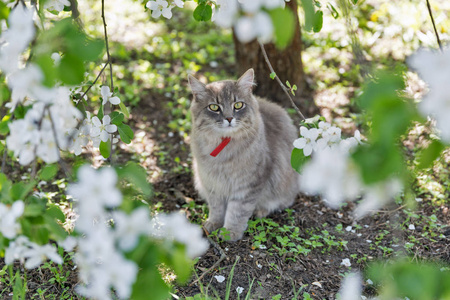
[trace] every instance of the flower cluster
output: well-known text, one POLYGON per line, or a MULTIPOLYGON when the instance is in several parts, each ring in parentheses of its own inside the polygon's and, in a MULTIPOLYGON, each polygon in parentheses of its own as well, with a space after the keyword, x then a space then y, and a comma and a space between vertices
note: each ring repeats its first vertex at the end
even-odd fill
POLYGON ((57 250, 55 246, 51 244, 39 245, 31 241, 25 236, 22 235, 17 237, 14 241, 11 241, 8 247, 5 252, 5 263, 10 266, 14 260, 18 260, 22 263, 25 263, 25 268, 30 269, 36 268, 49 259, 58 264, 62 264, 63 262, 62 258, 57 252, 57 250))
POLYGON ((305 156, 311 156, 311 160, 303 167, 300 184, 302 191, 312 194, 321 194, 324 198, 325 203, 331 207, 338 208, 344 201, 355 200, 361 195, 363 199, 354 211, 354 215, 358 218, 365 216, 366 214, 379 208, 402 191, 402 185, 399 179, 393 178, 374 184, 368 186, 364 184, 357 166, 351 158, 351 154, 358 145, 363 145, 359 131, 355 132, 354 136, 346 139, 341 139, 341 129, 331 125, 331 124, 321 121, 317 128, 307 129, 305 126, 300 128, 301 137, 294 142, 295 147, 303 150, 305 156))
POLYGON ((0 68, 7 74, 11 74, 15 72, 19 69, 19 57, 33 39, 35 34, 35 30, 33 18, 33 9, 28 9, 19 3, 11 12, 8 18, 9 30, 3 31, 0 37, 1 46, 0 51, 0 68))
POLYGON ((173 213, 168 215, 161 214, 152 219, 151 226, 151 234, 154 238, 173 240, 186 245, 186 253, 188 257, 193 258, 200 256, 208 249, 208 242, 202 238, 202 230, 197 226, 188 222, 185 216, 179 213, 173 213))
POLYGON ((122 195, 116 187, 117 181, 117 175, 113 168, 104 168, 100 170, 95 170, 88 166, 82 166, 78 172, 79 182, 68 187, 68 192, 76 201, 76 211, 79 216, 76 222, 75 231, 82 235, 76 239, 77 249, 75 261, 79 269, 79 275, 84 284, 78 291, 84 296, 97 299, 111 299, 111 287, 115 290, 119 298, 129 298, 138 272, 138 267, 135 262, 125 258, 123 253, 132 251, 138 245, 139 237, 144 236, 160 239, 175 240, 186 245, 186 252, 191 258, 200 255, 208 248, 207 242, 203 240, 200 228, 187 222, 186 218, 180 214, 160 215, 150 220, 149 209, 145 207, 137 208, 129 214, 116 210, 110 214, 110 210, 118 207, 122 202, 122 195), (114 226, 109 225, 112 219, 114 226))
MULTIPOLYGON (((10 134, 6 140, 8 149, 12 150, 22 165, 27 165, 37 157, 48 163, 59 161, 59 150, 71 150, 78 156, 82 151, 82 147, 92 140, 94 147, 99 147, 101 141, 106 142, 110 139, 110 134, 117 132, 117 126, 112 124, 109 116, 104 116, 102 122, 96 117, 91 118, 89 112, 80 127, 79 125, 84 116, 79 110, 75 108, 70 97, 70 89, 61 86, 47 87, 43 85, 44 75, 40 67, 32 63, 27 64, 24 68, 19 66, 20 56, 34 37, 35 31, 33 19, 33 10, 19 4, 11 12, 9 16, 9 28, 3 32, 0 38, 2 45, 0 49, 0 68, 6 75, 8 85, 11 90, 11 101, 5 105, 13 111, 20 102, 33 107, 27 112, 24 118, 9 123, 10 134)), ((120 104, 120 99, 116 96, 112 96, 109 87, 103 86, 101 90, 103 104, 109 102, 115 105, 120 104)), ((57 5, 59 3, 66 5, 64 1, 53 1, 45 4, 57 5)), ((56 11, 61 7, 55 6, 56 11)))
POLYGON ((6 249, 5 254, 5 263, 11 265, 16 260, 20 260, 21 264, 25 262, 25 267, 28 269, 36 268, 49 258, 54 262, 60 264, 62 263, 62 258, 57 254, 55 246, 49 244, 43 245, 39 245, 30 241, 26 236, 21 235, 17 236, 21 231, 21 227, 17 220, 19 218, 23 215, 25 206, 22 200, 15 201, 10 207, 0 202, 0 234, 4 237, 10 240, 9 245, 6 249))
POLYGON ((429 85, 430 91, 419 105, 419 109, 422 114, 426 116, 430 116, 436 120, 436 126, 440 133, 442 138, 445 142, 450 143, 450 92, 447 86, 450 79, 450 47, 441 52, 433 51, 422 49, 409 58, 408 62, 410 66, 416 70, 419 74, 429 85))
POLYGON ((174 7, 178 7, 183 8, 184 4, 183 0, 174 0, 170 1, 171 3, 165 0, 154 0, 146 2, 146 7, 152 11, 152 17, 154 18, 158 18, 162 15, 164 17, 168 19, 172 19, 172 10, 174 7))
POLYGON ((59 160, 59 149, 67 149, 73 146, 67 138, 67 133, 77 126, 78 120, 82 118, 81 112, 73 106, 73 104, 69 97, 69 90, 63 87, 53 88, 52 98, 48 98, 48 103, 41 101, 36 102, 26 114, 23 119, 16 120, 9 124, 10 134, 6 139, 7 146, 19 158, 19 162, 23 165, 27 165, 34 160, 36 156, 41 158, 47 163, 52 163, 59 160))
POLYGON ((17 219, 23 214, 24 210, 24 205, 23 201, 19 200, 14 202, 10 207, 0 202, 0 233, 5 237, 9 239, 13 239, 20 230, 20 226, 17 222, 17 219))
POLYGON ((69 6, 71 5, 69 0, 47 0, 44 5, 44 8, 50 10, 54 10, 61 13, 62 9, 63 11, 65 6, 69 6))
POLYGON ((356 130, 353 137, 345 139, 341 139, 341 129, 326 122, 320 121, 317 128, 308 128, 303 125, 300 129, 300 135, 302 136, 294 141, 294 148, 302 149, 305 156, 309 156, 313 151, 318 152, 327 149, 339 148, 345 152, 347 152, 354 148, 361 143, 360 131, 356 130))
POLYGON ((229 28, 234 25, 236 36, 241 42, 246 43, 251 41, 257 39, 264 43, 269 42, 272 38, 274 30, 272 21, 267 11, 286 6, 284 0, 218 0, 213 18, 213 21, 221 27, 229 28))

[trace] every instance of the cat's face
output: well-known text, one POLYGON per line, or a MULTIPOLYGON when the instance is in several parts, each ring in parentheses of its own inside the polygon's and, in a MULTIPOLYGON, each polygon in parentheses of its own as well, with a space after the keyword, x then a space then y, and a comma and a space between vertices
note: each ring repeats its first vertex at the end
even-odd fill
POLYGON ((193 119, 193 125, 197 130, 225 136, 230 136, 241 133, 249 133, 254 125, 258 108, 258 104, 252 94, 252 88, 254 84, 254 74, 253 69, 250 69, 237 81, 230 80, 215 82, 205 85, 192 76, 189 76, 189 83, 194 96, 194 100, 191 106, 191 110, 193 119))

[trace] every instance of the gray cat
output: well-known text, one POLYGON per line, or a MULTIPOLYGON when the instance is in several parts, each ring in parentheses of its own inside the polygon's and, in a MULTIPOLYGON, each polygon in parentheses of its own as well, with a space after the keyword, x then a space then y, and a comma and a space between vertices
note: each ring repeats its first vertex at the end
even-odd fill
POLYGON ((294 171, 290 164, 290 158, 293 147, 293 142, 297 137, 296 129, 284 109, 252 94, 254 83, 254 70, 250 69, 237 81, 228 80, 215 82, 205 85, 189 74, 189 83, 194 96, 191 106, 192 122, 191 144, 195 185, 201 197, 205 198, 209 207, 209 217, 204 226, 207 231, 211 232, 224 226, 230 233, 230 240, 235 241, 241 239, 246 229, 249 218, 254 214, 259 218, 267 216, 270 212, 290 206, 299 192, 299 174, 294 171))

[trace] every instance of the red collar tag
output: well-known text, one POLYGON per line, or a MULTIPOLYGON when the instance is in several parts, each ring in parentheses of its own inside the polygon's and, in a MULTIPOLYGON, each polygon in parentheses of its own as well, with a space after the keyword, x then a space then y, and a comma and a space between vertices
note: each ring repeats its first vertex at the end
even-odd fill
POLYGON ((216 157, 225 147, 230 141, 232 139, 229 137, 222 137, 222 141, 210 154, 211 156, 216 157))

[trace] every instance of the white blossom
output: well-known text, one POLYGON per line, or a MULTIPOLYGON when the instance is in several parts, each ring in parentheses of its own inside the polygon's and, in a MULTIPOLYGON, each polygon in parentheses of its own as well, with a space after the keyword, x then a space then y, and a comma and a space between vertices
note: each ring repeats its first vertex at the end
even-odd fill
POLYGON ((348 267, 352 266, 351 265, 350 259, 348 258, 344 258, 341 263, 341 265, 348 267))
MULTIPOLYGON (((105 115, 104 117, 103 115, 102 123, 97 116, 93 117, 92 120, 92 125, 91 132, 90 134, 92 138, 98 137, 101 141, 106 142, 110 139, 110 134, 111 134, 117 131, 117 126, 113 124, 110 124, 111 120, 110 116, 109 115, 105 115)), ((99 147, 100 141, 98 140, 94 140, 93 138, 94 145, 95 147, 99 147)))
POLYGON ((88 137, 89 131, 87 132, 82 130, 86 128, 84 127, 83 126, 81 130, 74 128, 68 131, 67 134, 72 139, 69 141, 69 145, 68 149, 69 151, 73 151, 75 155, 80 155, 82 152, 83 147, 87 145, 89 141, 88 137))
POLYGON ((238 294, 242 294, 242 293, 244 290, 244 288, 239 286, 236 288, 237 295, 238 294))
POLYGON ((68 236, 65 240, 61 241, 58 242, 58 245, 62 247, 66 252, 71 252, 77 246, 78 242, 77 238, 76 238, 72 236, 68 236))
POLYGON ((69 97, 69 90, 64 87, 58 87, 48 90, 46 102, 39 101, 34 104, 32 108, 28 110, 24 118, 9 123, 10 133, 6 140, 8 148, 13 151, 16 157, 19 157, 20 164, 27 165, 36 158, 36 155, 48 163, 58 162, 60 149, 65 150, 69 144, 67 137, 67 133, 75 127, 82 115, 80 111, 74 107, 72 102, 69 97))
POLYGON ((272 21, 268 13, 261 11, 253 15, 247 16, 243 16, 236 21, 235 25, 235 29, 236 37, 243 43, 247 43, 255 39, 259 40, 263 43, 269 42, 272 38, 274 29, 273 26, 272 21))
POLYGON ((0 203, 0 233, 5 237, 9 239, 14 238, 19 231, 20 231, 21 227, 19 223, 17 223, 17 219, 23 214, 24 210, 24 205, 23 201, 19 200, 14 202, 11 206, 5 205, 4 203, 0 203))
POLYGON ((355 218, 362 218, 370 212, 372 212, 380 208, 391 200, 402 191, 403 187, 402 182, 397 178, 390 178, 380 182, 379 182, 369 186, 366 186, 363 198, 354 211, 355 218))
POLYGON ((122 201, 122 196, 120 192, 116 187, 118 177, 114 169, 110 168, 103 168, 98 171, 87 165, 83 165, 78 171, 78 183, 70 184, 67 190, 67 193, 79 201, 79 205, 94 206, 117 207, 122 201))
POLYGON ((214 13, 212 17, 212 21, 213 21, 218 25, 224 28, 231 28, 234 23, 236 17, 239 10, 239 6, 237 0, 217 0, 214 13))
POLYGON ((51 57, 53 60, 55 65, 59 65, 59 64, 61 60, 61 55, 59 53, 55 52, 53 53, 52 53, 51 57))
POLYGON ((360 274, 358 273, 351 273, 345 277, 343 281, 339 292, 340 296, 339 300, 340 299, 345 300, 359 300, 361 299, 362 291, 362 279, 360 274))
POLYGON ((15 260, 19 260, 21 263, 25 263, 25 267, 28 269, 32 269, 37 267, 42 264, 49 259, 58 264, 62 264, 63 262, 62 258, 59 255, 55 246, 51 244, 39 245, 30 241, 26 236, 19 236, 13 241, 11 241, 8 247, 5 251, 5 264, 11 265, 15 260))
POLYGON ((216 282, 222 283, 225 279, 225 277, 221 275, 217 275, 213 277, 218 281, 216 282))
POLYGON ((151 231, 153 236, 157 238, 172 239, 186 245, 186 252, 188 257, 193 258, 200 256, 208 249, 209 245, 207 241, 202 237, 203 233, 200 227, 189 222, 187 220, 185 216, 179 213, 172 213, 168 215, 161 214, 152 219, 151 231))
POLYGON ((303 149, 303 152, 305 156, 309 156, 315 148, 316 146, 316 141, 319 135, 319 133, 318 129, 314 128, 308 129, 306 127, 302 126, 300 129, 301 138, 297 139, 293 142, 294 147, 299 149, 303 149))
POLYGON ((173 3, 178 7, 183 8, 184 6, 184 1, 182 0, 173 0, 173 3))
POLYGON ((26 259, 25 266, 28 269, 33 269, 37 267, 49 259, 58 264, 62 264, 63 262, 62 258, 57 254, 57 250, 55 246, 50 244, 43 245, 41 246, 34 243, 30 243, 30 247, 26 250, 23 251, 23 255, 26 259))
POLYGON ((103 99, 102 105, 104 105, 108 102, 109 102, 114 105, 118 105, 121 102, 118 96, 111 97, 113 93, 111 92, 109 86, 102 86, 101 89, 102 100, 103 99))
POLYGON ((156 0, 152 1, 148 1, 145 6, 151 10, 152 10, 152 17, 155 18, 159 18, 162 14, 165 18, 170 19, 172 18, 172 11, 171 11, 173 7, 171 4, 170 7, 168 2, 164 0, 156 0))
POLYGON ((321 193, 330 207, 337 208, 344 200, 352 200, 360 194, 362 186, 358 171, 350 159, 349 154, 345 152, 341 151, 337 148, 327 149, 318 151, 311 161, 304 166, 301 177, 301 189, 305 192, 313 194, 321 193))
POLYGON ((114 222, 115 226, 115 236, 120 248, 126 251, 134 249, 138 242, 139 235, 149 235, 151 226, 149 215, 149 210, 145 207, 141 207, 136 209, 129 215, 127 215, 121 211, 117 211, 113 213, 114 222))
POLYGON ((70 1, 68 0, 47 0, 45 3, 44 8, 50 10, 54 10, 58 12, 61 12, 63 9, 64 11, 64 6, 70 6, 70 1))
POLYGON ((29 9, 20 3, 10 12, 8 19, 9 28, 2 33, 0 40, 3 44, 0 50, 0 68, 6 73, 12 73, 18 69, 18 62, 19 56, 26 48, 35 36, 35 30, 33 18, 34 13, 33 8, 29 9))
POLYGON ((436 127, 440 132, 442 139, 448 143, 450 140, 450 118, 448 117, 450 114, 450 92, 447 86, 450 79, 450 48, 446 48, 442 53, 435 51, 431 51, 423 49, 419 51, 408 59, 408 64, 417 71, 424 81, 428 83, 430 90, 418 107, 420 112, 425 116, 430 116, 436 120, 436 127))
POLYGON ((22 102, 27 97, 35 99, 41 89, 42 83, 44 76, 42 71, 38 66, 33 64, 29 64, 26 68, 16 71, 8 77, 8 85, 12 92, 11 97, 11 102, 6 105, 6 106, 11 108, 12 112, 18 104, 22 102))
POLYGON ((29 239, 25 236, 20 235, 22 236, 19 236, 14 240, 10 242, 8 247, 5 250, 5 263, 8 265, 12 265, 15 260, 19 260, 23 265, 25 258, 23 254, 28 248, 29 242, 30 244, 29 239))

